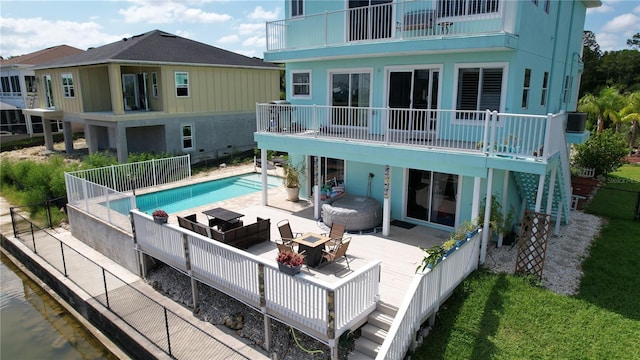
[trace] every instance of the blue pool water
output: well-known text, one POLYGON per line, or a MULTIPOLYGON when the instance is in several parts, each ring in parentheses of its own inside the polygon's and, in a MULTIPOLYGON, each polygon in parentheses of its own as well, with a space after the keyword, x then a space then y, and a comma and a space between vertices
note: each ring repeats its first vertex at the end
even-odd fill
MULTIPOLYGON (((190 185, 136 196, 136 202, 139 210, 150 214, 154 209, 163 209, 169 214, 200 206, 241 196, 261 191, 261 174, 248 174, 190 185)), ((283 181, 279 178, 274 176, 268 176, 268 187, 273 188, 281 185, 283 181)), ((120 206, 112 203, 112 209, 128 215, 127 203, 123 203, 123 209, 119 210, 120 206)))

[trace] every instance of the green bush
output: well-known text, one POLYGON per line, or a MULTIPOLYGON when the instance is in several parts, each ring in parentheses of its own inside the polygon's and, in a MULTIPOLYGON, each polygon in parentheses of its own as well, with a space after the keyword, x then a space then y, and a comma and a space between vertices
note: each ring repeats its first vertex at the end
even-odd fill
POLYGON ((625 163, 625 158, 629 151, 623 135, 619 133, 614 133, 612 129, 607 129, 601 133, 592 135, 586 143, 577 146, 577 153, 574 159, 574 164, 580 167, 587 168, 595 168, 595 175, 607 174, 616 170, 625 163))
POLYGON ((89 169, 109 166, 118 164, 116 157, 107 151, 102 152, 95 152, 89 155, 83 159, 82 165, 82 169, 89 169))

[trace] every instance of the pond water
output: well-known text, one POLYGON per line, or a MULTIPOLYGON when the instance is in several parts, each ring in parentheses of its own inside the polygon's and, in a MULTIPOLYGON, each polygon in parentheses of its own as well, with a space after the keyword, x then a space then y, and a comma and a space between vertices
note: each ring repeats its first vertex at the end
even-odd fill
POLYGON ((0 359, 46 359, 69 360, 102 359, 117 359, 60 305, 47 293, 22 272, 3 253, 0 268, 1 285, 0 306, 0 359))

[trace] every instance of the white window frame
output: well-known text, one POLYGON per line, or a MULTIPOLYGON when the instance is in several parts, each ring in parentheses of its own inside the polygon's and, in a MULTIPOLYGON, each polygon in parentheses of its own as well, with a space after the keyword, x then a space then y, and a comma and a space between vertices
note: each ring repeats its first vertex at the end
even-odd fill
MULTIPOLYGON (((502 68, 502 77, 500 101, 498 112, 505 112, 506 96, 508 92, 508 87, 509 63, 505 62, 494 62, 492 63, 467 63, 455 64, 452 99, 452 108, 457 110, 458 97, 459 75, 460 69, 471 68, 478 68, 482 69, 489 68, 502 68)), ((464 119, 455 119, 455 115, 452 119, 453 124, 465 122, 468 123, 468 121, 464 119)), ((482 125, 481 122, 477 125, 482 125)), ((478 103, 476 103, 477 107, 478 103)))
POLYGON ((543 0, 545 1, 544 6, 544 12, 548 14, 549 14, 550 10, 550 0, 543 0))
POLYGON ((311 91, 312 79, 312 70, 291 70, 291 90, 292 98, 303 99, 311 99, 312 97, 311 91), (295 74, 308 74, 308 83, 301 82, 296 84, 295 79, 295 74), (296 94, 296 86, 308 86, 308 94, 296 94))
POLYGON ((75 91, 74 87, 73 74, 71 73, 62 73, 61 76, 63 95, 64 98, 74 98, 75 96, 75 91), (69 82, 70 79, 70 84, 69 82))
POLYGON ((304 16, 304 0, 290 0, 290 5, 291 17, 300 17, 304 16), (294 9, 298 9, 295 11, 294 13, 294 9))
POLYGON ((563 94, 562 100, 563 104, 568 104, 570 95, 572 82, 572 78, 569 74, 565 76, 563 94))
POLYGON ((189 72, 185 71, 177 71, 174 73, 175 87, 175 93, 176 97, 190 97, 189 72), (186 84, 179 84, 178 81, 178 75, 186 75, 186 84), (186 89, 186 95, 179 95, 178 91, 180 90, 178 89, 186 89))
MULTIPOLYGON (((366 73, 369 74, 369 97, 368 102, 369 104, 368 109, 371 109, 372 105, 373 97, 374 75, 374 69, 371 67, 366 67, 364 68, 348 68, 328 69, 327 74, 327 84, 330 84, 327 87, 327 102, 328 106, 332 106, 333 98, 332 90, 333 82, 333 75, 340 74, 346 74, 350 77, 354 74, 362 74, 366 73)), ((331 125, 334 126, 348 128, 361 128, 360 126, 348 125, 331 125)), ((371 118, 367 119, 367 124, 366 128, 371 129, 372 123, 371 118)))
POLYGON ((195 142, 194 125, 190 123, 180 124, 180 130, 181 146, 183 151, 189 151, 194 149, 195 147, 195 142), (190 127, 190 135, 186 135, 185 136, 184 131, 186 127, 190 127), (190 141, 191 143, 191 147, 185 147, 185 141, 190 141))
POLYGON ((154 98, 158 98, 159 94, 158 93, 158 89, 157 72, 153 72, 151 73, 152 83, 152 95, 154 98))
POLYGON ((525 68, 524 75, 523 84, 522 101, 521 103, 522 109, 528 109, 529 103, 530 88, 532 72, 532 69, 528 68, 525 68))
POLYGON ((541 96, 541 100, 540 105, 542 106, 546 106, 547 102, 548 91, 549 81, 549 72, 545 71, 543 75, 543 79, 541 96))

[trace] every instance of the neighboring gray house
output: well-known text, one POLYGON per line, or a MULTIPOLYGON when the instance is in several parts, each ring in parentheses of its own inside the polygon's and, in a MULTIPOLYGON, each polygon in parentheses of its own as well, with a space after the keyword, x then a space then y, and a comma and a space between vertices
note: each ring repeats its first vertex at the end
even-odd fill
MULTIPOLYGON (((27 54, 0 60, 0 119, 3 141, 19 138, 23 138, 43 133, 42 119, 38 116, 26 117, 22 114, 22 109, 32 108, 38 102, 37 95, 38 82, 33 67, 64 57, 84 51, 67 45, 59 45, 27 54)), ((51 132, 62 132, 62 124, 54 121, 51 125, 51 132)))
POLYGON ((40 116, 47 122, 62 120, 64 127, 66 152, 73 152, 72 125, 82 125, 90 152, 106 150, 115 151, 119 162, 125 162, 130 152, 166 152, 174 154, 192 154, 192 162, 220 157, 238 151, 245 151, 256 147, 252 136, 255 129, 255 103, 279 99, 280 68, 276 65, 157 30, 148 32, 41 65, 35 69, 37 78, 45 85, 38 89, 39 101, 36 108, 23 111, 28 116, 40 116))

